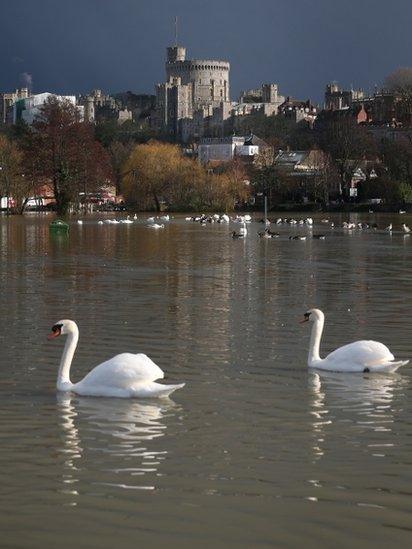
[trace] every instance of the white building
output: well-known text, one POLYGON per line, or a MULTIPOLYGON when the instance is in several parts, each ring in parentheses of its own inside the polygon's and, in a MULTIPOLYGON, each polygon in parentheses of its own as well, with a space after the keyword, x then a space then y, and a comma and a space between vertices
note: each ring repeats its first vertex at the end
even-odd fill
POLYGON ((39 94, 33 95, 26 98, 23 98, 16 101, 13 106, 13 121, 14 125, 17 121, 21 120, 30 125, 32 124, 36 116, 39 115, 42 107, 47 102, 50 97, 54 97, 60 102, 68 102, 77 108, 82 121, 84 118, 84 107, 77 105, 76 98, 75 96, 63 96, 47 92, 39 94))
POLYGON ((222 138, 202 138, 198 146, 198 158, 200 163, 205 164, 215 161, 223 162, 232 160, 235 157, 249 157, 251 158, 259 154, 259 145, 257 141, 263 142, 252 135, 247 137, 241 136, 234 136, 222 138))

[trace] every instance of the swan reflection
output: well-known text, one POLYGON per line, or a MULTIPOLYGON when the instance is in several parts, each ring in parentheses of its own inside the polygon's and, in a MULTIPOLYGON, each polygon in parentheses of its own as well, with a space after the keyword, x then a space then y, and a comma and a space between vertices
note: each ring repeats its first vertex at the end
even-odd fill
POLYGON ((111 486, 118 488, 143 489, 154 489, 155 486, 142 482, 142 477, 149 475, 153 482, 153 477, 160 476, 158 469, 167 456, 166 448, 155 441, 164 436, 167 426, 165 420, 179 408, 171 401, 163 401, 159 404, 126 399, 117 399, 85 397, 75 397, 69 394, 59 394, 57 402, 61 430, 63 435, 63 443, 60 450, 64 457, 62 481, 64 485, 62 492, 75 497, 70 505, 75 505, 81 486, 83 492, 87 491, 87 485, 111 486), (134 477, 140 477, 140 481, 136 482, 134 477))
MULTIPOLYGON (((325 455, 327 447, 327 437, 345 436, 347 442, 360 445, 364 443, 371 448, 377 445, 368 444, 367 432, 383 433, 387 440, 391 435, 395 411, 393 406, 394 398, 403 391, 407 384, 407 380, 401 374, 383 375, 365 375, 345 374, 334 372, 318 371, 310 374, 308 380, 310 399, 311 426, 315 437, 312 447, 312 452, 316 461, 325 455)), ((381 440, 382 446, 389 446, 393 441, 381 440)))

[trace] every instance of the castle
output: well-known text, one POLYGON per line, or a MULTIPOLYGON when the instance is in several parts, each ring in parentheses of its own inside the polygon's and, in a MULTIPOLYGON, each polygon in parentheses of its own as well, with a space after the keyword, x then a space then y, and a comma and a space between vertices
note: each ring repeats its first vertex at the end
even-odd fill
POLYGON ((227 61, 215 60, 186 59, 186 48, 176 45, 167 48, 167 55, 165 67, 166 77, 166 82, 156 86, 156 124, 158 128, 165 131, 174 137, 186 141, 193 137, 198 137, 203 133, 204 119, 209 118, 209 125, 219 128, 230 115, 231 107, 230 97, 229 78, 230 65, 227 61))

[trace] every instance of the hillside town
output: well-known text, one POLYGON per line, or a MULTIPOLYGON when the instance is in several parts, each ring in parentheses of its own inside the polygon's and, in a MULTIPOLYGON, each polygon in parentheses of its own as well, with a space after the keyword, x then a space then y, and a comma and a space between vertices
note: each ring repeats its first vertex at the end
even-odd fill
POLYGON ((133 186, 144 187, 139 170, 132 162, 135 149, 149 143, 158 143, 157 150, 151 153, 167 155, 167 149, 178 151, 177 165, 197 164, 201 172, 198 177, 235 178, 237 183, 224 201, 225 208, 260 208, 263 196, 268 198, 270 207, 336 208, 360 204, 385 208, 412 202, 412 68, 397 69, 383 80, 383 85, 370 95, 359 89, 344 89, 335 82, 326 84, 323 104, 319 105, 309 98, 293 98, 276 82, 264 83, 242 92, 235 101, 230 94, 230 63, 226 60, 187 58, 186 48, 176 44, 167 48, 164 82, 155 84, 154 94, 141 94, 129 91, 110 94, 96 88, 87 94, 60 95, 56 90, 36 92, 28 87, 0 91, 0 206, 5 212, 55 208, 58 202, 56 182, 51 171, 35 165, 30 147, 51 120, 45 120, 45 113, 64 109, 69 120, 87 128, 88 141, 84 143, 85 150, 94 150, 87 161, 101 166, 94 177, 90 177, 90 166, 82 173, 88 184, 81 182, 78 167, 84 162, 73 153, 77 182, 69 191, 71 206, 86 209, 126 207, 132 203, 136 209, 149 208, 190 209, 200 202, 203 207, 209 206, 199 197, 194 204, 171 188, 176 166, 170 167, 155 201, 147 200, 133 186))

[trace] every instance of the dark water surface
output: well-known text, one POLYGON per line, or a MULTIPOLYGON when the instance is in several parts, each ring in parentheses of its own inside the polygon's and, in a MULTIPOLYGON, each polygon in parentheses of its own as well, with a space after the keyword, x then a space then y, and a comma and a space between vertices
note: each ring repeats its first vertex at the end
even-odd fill
MULTIPOLYGON (((255 234, 262 226, 251 223, 246 241, 234 241, 228 236, 235 226, 209 225, 205 228, 178 218, 159 231, 148 229, 143 222, 129 225, 97 225, 97 217, 87 218, 82 226, 72 221, 69 237, 48 234, 49 216, 0 219, 0 546, 9 548, 172 547, 184 548, 309 547, 409 547, 412 540, 412 432, 411 367, 405 367, 398 374, 382 376, 308 373, 306 362, 310 328, 296 323, 307 307, 318 306, 327 314, 322 353, 359 338, 374 338, 387 344, 398 358, 411 358, 412 278, 411 270, 412 238, 398 233, 345 231, 318 224, 312 232, 327 232, 327 240, 289 241, 288 234, 309 233, 307 228, 281 227, 279 240, 260 241, 255 234), (51 325, 62 318, 75 319, 80 328, 80 340, 72 369, 72 380, 77 381, 98 363, 122 351, 145 352, 165 371, 167 383, 187 382, 186 387, 173 395, 173 400, 144 401, 56 395, 55 382, 63 341, 46 342, 51 325)), ((384 227, 391 219, 397 231, 408 216, 368 216, 384 227)))

